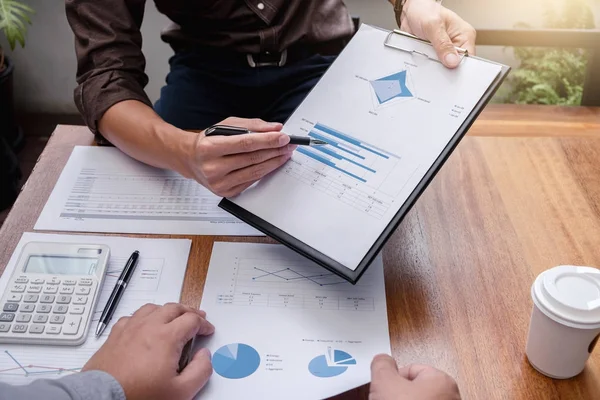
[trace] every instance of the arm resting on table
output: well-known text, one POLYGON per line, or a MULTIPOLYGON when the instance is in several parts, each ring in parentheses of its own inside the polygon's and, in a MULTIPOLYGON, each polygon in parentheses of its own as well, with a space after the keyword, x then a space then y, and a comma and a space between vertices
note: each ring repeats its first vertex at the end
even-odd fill
POLYGON ((4 383, 0 383, 0 400, 27 400, 34 399, 55 400, 126 400, 125 395, 121 386, 111 375, 101 371, 89 371, 75 374, 54 380, 48 379, 38 379, 27 385, 18 386, 14 386, 4 383))

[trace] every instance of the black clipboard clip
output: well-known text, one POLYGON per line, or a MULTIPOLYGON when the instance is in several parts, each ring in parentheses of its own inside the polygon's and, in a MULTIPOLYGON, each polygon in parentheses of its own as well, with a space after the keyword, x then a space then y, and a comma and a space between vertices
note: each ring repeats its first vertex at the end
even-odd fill
MULTIPOLYGON (((397 29, 389 32, 384 42, 384 46, 416 55, 423 57, 436 62, 441 63, 439 59, 432 57, 425 53, 412 49, 407 49, 391 43, 393 35, 399 35, 411 39, 416 40, 423 43, 432 46, 431 42, 406 32, 397 29)), ((463 57, 469 56, 468 50, 459 47, 455 47, 462 61, 463 57)))

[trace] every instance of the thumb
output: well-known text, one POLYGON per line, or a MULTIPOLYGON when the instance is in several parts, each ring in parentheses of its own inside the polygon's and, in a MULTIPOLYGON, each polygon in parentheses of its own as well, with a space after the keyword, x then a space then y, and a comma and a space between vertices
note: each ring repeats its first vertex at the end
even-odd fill
POLYGON ((435 50, 440 61, 448 68, 456 68, 460 63, 460 58, 454 45, 447 32, 444 24, 435 25, 433 32, 431 32, 429 40, 430 40, 435 50))
POLYGON ((380 354, 375 357, 371 364, 371 381, 369 399, 374 400, 384 400, 397 398, 398 393, 402 393, 404 384, 407 382, 405 378, 400 375, 396 362, 391 356, 384 354, 380 354))
POLYGON ((206 384, 212 374, 212 370, 211 355, 209 349, 203 348, 198 350, 191 361, 184 369, 179 376, 176 377, 175 387, 181 398, 188 399, 192 399, 206 384))

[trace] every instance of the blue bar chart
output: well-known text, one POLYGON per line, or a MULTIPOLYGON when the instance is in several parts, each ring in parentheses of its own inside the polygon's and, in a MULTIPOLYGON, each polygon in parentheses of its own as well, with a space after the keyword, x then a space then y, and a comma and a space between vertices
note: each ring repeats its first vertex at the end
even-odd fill
POLYGON ((356 136, 331 127, 321 122, 317 122, 306 129, 310 137, 327 142, 327 146, 299 147, 296 151, 299 156, 294 158, 285 168, 286 172, 314 188, 320 190, 344 203, 348 204, 362 211, 375 218, 382 218, 401 188, 398 184, 398 180, 405 179, 401 157, 357 138, 356 136))

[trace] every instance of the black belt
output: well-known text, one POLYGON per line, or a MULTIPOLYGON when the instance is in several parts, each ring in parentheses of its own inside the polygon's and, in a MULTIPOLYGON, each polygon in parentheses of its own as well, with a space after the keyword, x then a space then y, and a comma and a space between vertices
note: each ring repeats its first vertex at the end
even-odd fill
POLYGON ((283 51, 275 52, 266 51, 261 53, 242 53, 227 49, 195 44, 170 44, 175 52, 194 51, 198 56, 225 61, 246 65, 252 68, 261 67, 282 67, 318 54, 326 56, 331 55, 338 55, 347 43, 347 40, 338 40, 314 45, 299 44, 293 45, 283 51))

